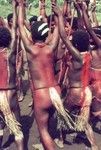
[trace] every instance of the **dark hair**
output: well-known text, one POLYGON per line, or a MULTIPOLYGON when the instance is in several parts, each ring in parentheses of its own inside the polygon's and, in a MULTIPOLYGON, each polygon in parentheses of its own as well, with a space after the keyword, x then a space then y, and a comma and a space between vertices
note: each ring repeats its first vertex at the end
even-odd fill
POLYGON ((7 18, 8 24, 10 21, 13 17, 13 13, 9 13, 11 14, 8 14, 7 18))
POLYGON ((72 28, 73 30, 77 30, 78 28, 78 17, 74 17, 73 20, 72 28))
POLYGON ((89 50, 89 43, 90 45, 89 38, 89 34, 84 30, 77 30, 79 31, 75 31, 73 34, 72 42, 74 47, 76 47, 80 52, 84 52, 89 50))
POLYGON ((5 27, 0 27, 0 47, 4 47, 4 48, 9 46, 11 42, 11 34, 9 30, 5 27))
POLYGON ((37 21, 37 19, 38 17, 34 15, 35 16, 33 16, 29 19, 30 25, 33 21, 37 21))
POLYGON ((71 18, 64 17, 64 21, 69 23, 70 25, 71 21, 71 18))
POLYGON ((46 23, 42 22, 44 21, 36 21, 36 22, 32 24, 31 29, 32 40, 35 41, 42 40, 40 41, 45 41, 48 35, 48 31, 44 34, 42 36, 42 32, 47 28, 48 28, 48 27, 47 23, 41 30, 38 30, 41 25, 46 23))
MULTIPOLYGON (((72 28, 73 30, 77 30, 78 28, 78 17, 74 17, 73 19, 72 28)), ((66 18, 66 20, 70 25, 71 23, 71 18, 66 18)))

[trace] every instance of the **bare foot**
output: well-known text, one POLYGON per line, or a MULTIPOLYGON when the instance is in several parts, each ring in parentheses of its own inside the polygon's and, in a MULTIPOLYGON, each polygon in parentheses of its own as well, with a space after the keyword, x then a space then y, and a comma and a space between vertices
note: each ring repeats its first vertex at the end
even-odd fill
POLYGON ((44 150, 43 146, 40 142, 40 144, 33 144, 32 147, 36 150, 44 150))
POLYGON ((28 107, 32 107, 33 103, 32 100, 28 105, 28 107))
POLYGON ((98 146, 94 145, 95 146, 91 146, 91 150, 99 150, 98 146))
POLYGON ((55 144, 60 148, 64 148, 63 141, 59 139, 54 139, 55 144))
POLYGON ((18 102, 22 102, 24 98, 23 94, 20 94, 19 98, 18 96, 18 102))

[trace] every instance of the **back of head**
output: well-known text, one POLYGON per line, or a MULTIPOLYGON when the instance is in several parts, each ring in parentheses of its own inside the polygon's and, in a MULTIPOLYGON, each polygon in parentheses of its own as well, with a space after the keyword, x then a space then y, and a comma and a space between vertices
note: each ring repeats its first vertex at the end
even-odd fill
POLYGON ((89 38, 89 34, 84 30, 77 30, 79 31, 75 31, 73 34, 72 42, 74 47, 78 49, 80 52, 84 52, 89 50, 89 43, 90 45, 89 38))
POLYGON ((48 35, 49 27, 48 29, 48 24, 43 22, 44 21, 36 21, 36 22, 32 24, 31 28, 32 40, 35 41, 45 41, 48 35))
MULTIPOLYGON (((72 26, 72 30, 76 31, 78 28, 78 17, 74 17, 73 19, 72 26)), ((71 24, 72 18, 66 18, 66 21, 70 24, 71 24)))
POLYGON ((11 34, 9 30, 5 27, 0 27, 0 47, 6 48, 4 47, 9 47, 9 46, 11 42, 11 34))
POLYGON ((36 20, 37 22, 37 19, 38 17, 34 15, 35 16, 33 16, 29 19, 30 25, 34 23, 36 20))
POLYGON ((75 17, 73 18, 72 29, 76 31, 78 28, 78 17, 75 17))
POLYGON ((13 27, 12 26, 13 20, 13 13, 11 13, 7 16, 7 20, 9 28, 13 27))
POLYGON ((9 13, 11 14, 8 14, 7 18, 8 24, 10 22, 13 17, 13 13, 9 13))

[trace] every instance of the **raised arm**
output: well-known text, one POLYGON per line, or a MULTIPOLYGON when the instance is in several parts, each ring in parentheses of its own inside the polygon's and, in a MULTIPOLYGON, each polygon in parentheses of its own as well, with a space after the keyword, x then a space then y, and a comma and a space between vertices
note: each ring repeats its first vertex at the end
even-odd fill
MULTIPOLYGON (((55 27, 53 32, 52 39, 50 43, 51 46, 53 50, 55 50, 57 46, 59 41, 59 37, 58 24, 58 20, 56 16, 55 17, 55 13, 54 15, 55 27)), ((52 3, 56 4, 56 0, 51 0, 51 4, 52 3)), ((52 13, 53 13, 53 12, 52 11, 52 13)))
POLYGON ((64 0, 62 11, 64 16, 68 15, 67 14, 67 2, 68 1, 64 0))
POLYGON ((57 6, 53 4, 52 6, 53 8, 54 13, 57 14, 59 23, 59 29, 60 35, 64 43, 69 51, 73 57, 74 58, 78 61, 82 63, 82 59, 79 51, 75 48, 73 46, 69 40, 65 31, 64 20, 63 21, 63 16, 60 10, 57 6))
POLYGON ((58 25, 58 21, 55 15, 54 18, 55 22, 55 26, 54 30, 52 34, 53 34, 52 37, 52 41, 51 39, 50 45, 54 51, 56 48, 57 48, 59 40, 59 36, 58 25))
POLYGON ((82 2, 82 6, 81 9, 82 7, 82 12, 85 24, 87 30, 93 39, 97 46, 101 48, 101 41, 97 36, 93 30, 93 29, 90 23, 86 10, 85 4, 83 3, 82 2))
POLYGON ((21 36, 21 38, 24 44, 25 48, 28 52, 31 52, 31 49, 32 43, 29 39, 25 29, 24 20, 25 13, 24 9, 25 11, 24 7, 25 3, 24 0, 18 0, 19 9, 18 18, 18 23, 21 36))
POLYGON ((77 12, 78 20, 78 28, 80 29, 84 29, 84 23, 82 15, 82 12, 79 5, 75 0, 74 2, 74 6, 77 12))
POLYGON ((14 56, 16 56, 17 42, 17 4, 15 0, 12 1, 13 15, 13 21, 11 31, 12 41, 11 42, 10 49, 11 51, 10 50, 11 56, 12 58, 12 54, 14 56))
POLYGON ((47 18, 45 6, 45 0, 39 0, 39 6, 40 16, 42 16, 43 21, 46 22, 47 22, 47 18))

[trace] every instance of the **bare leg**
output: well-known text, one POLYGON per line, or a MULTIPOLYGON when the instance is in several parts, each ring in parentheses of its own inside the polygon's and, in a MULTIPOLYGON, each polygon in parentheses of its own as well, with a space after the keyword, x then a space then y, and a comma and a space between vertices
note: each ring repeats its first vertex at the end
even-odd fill
POLYGON ((3 129, 0 129, 0 149, 2 147, 3 135, 3 129))
MULTIPOLYGON (((17 98, 16 91, 13 96, 12 94, 12 99, 10 99, 10 104, 11 110, 15 117, 18 122, 20 123, 20 110, 17 98)), ((17 147, 17 150, 24 150, 23 139, 23 134, 20 128, 19 129, 18 133, 19 132, 16 136, 16 134, 14 134, 15 138, 15 143, 17 147)), ((15 123, 15 129, 17 125, 15 123)))
POLYGON ((61 128, 59 132, 59 137, 55 139, 54 140, 55 144, 60 148, 63 148, 64 147, 63 142, 64 144, 63 137, 62 133, 63 135, 62 130, 61 128))
POLYGON ((87 124, 86 125, 85 132, 89 141, 91 145, 91 149, 94 150, 98 150, 97 144, 96 144, 93 131, 92 128, 89 123, 90 109, 91 104, 92 100, 92 96, 90 94, 89 89, 88 92, 86 95, 86 101, 84 103, 85 108, 84 112, 86 113, 83 113, 87 115, 86 116, 87 121, 86 119, 87 124))
POLYGON ((89 125, 91 124, 87 124, 85 131, 86 134, 89 141, 91 145, 91 149, 94 150, 98 150, 98 148, 96 144, 93 131, 91 126, 89 125))
MULTIPOLYGON (((2 146, 3 136, 3 132, 5 125, 5 124, 0 118, 0 149, 2 146)), ((2 115, 2 117, 3 117, 3 116, 2 115)))
POLYGON ((16 146, 17 146, 17 150, 24 150, 23 143, 23 139, 21 140, 15 140, 16 146))
POLYGON ((41 108, 36 108, 34 109, 35 111, 35 115, 38 127, 40 135, 42 142, 43 145, 45 150, 55 150, 55 145, 53 141, 48 132, 48 123, 49 115, 48 111, 45 110, 41 108))
POLYGON ((21 74, 18 78, 18 100, 19 102, 23 101, 24 98, 23 89, 22 77, 21 74))

